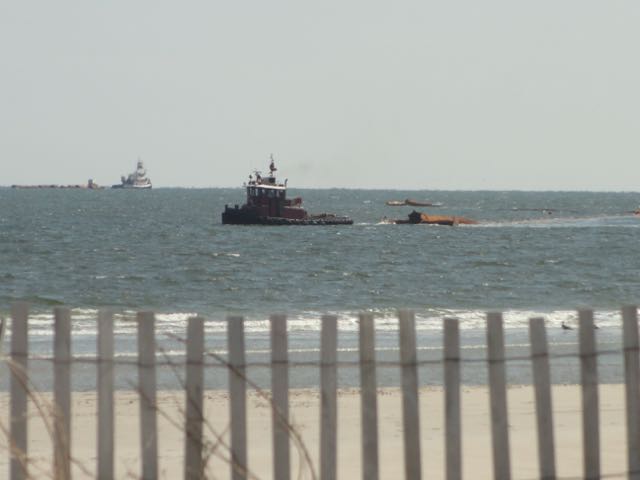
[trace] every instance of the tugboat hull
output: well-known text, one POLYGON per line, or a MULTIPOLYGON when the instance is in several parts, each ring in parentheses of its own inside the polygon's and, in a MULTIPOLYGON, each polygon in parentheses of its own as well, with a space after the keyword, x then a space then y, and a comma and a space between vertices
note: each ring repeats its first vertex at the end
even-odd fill
POLYGON ((227 206, 222 214, 222 224, 239 225, 315 225, 321 226, 330 225, 353 225, 353 220, 347 217, 328 214, 314 215, 299 219, 281 217, 265 216, 261 216, 244 208, 230 208, 227 206))

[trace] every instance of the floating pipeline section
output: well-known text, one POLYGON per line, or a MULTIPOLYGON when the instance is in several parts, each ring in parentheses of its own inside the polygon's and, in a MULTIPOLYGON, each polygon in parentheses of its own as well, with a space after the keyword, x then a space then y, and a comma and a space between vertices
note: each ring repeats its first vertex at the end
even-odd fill
POLYGON ((404 200, 390 200, 384 203, 388 206, 413 206, 436 207, 440 207, 444 205, 441 203, 435 203, 423 201, 419 201, 411 199, 406 199, 404 200))
POLYGON ((444 205, 441 203, 436 203, 419 201, 410 199, 407 199, 404 201, 406 205, 411 206, 415 206, 436 207, 440 207, 444 205))
POLYGON ((89 180, 87 184, 72 184, 68 185, 52 184, 23 185, 11 185, 11 188, 18 189, 82 189, 99 190, 105 188, 93 182, 93 180, 89 180))
MULTIPOLYGON (((576 217, 552 217, 553 214, 559 210, 543 208, 538 209, 534 208, 515 208, 509 210, 526 211, 533 211, 543 213, 549 216, 544 218, 505 221, 497 222, 488 222, 494 224, 498 223, 503 225, 516 224, 547 224, 552 221, 568 220, 573 221, 579 221, 596 220, 608 218, 621 218, 631 216, 636 217, 640 217, 640 210, 628 211, 621 214, 612 215, 576 217)), ((414 210, 409 214, 407 219, 393 219, 389 220, 385 219, 388 223, 397 224, 425 224, 450 226, 463 225, 476 225, 481 222, 464 217, 449 215, 428 215, 414 210)), ((567 212, 575 212, 570 210, 561 210, 567 212)))
POLYGON ((394 220, 393 223, 398 224, 427 224, 451 226, 466 224, 471 225, 478 224, 478 221, 464 217, 457 216, 437 215, 428 215, 414 210, 409 214, 407 219, 394 220))

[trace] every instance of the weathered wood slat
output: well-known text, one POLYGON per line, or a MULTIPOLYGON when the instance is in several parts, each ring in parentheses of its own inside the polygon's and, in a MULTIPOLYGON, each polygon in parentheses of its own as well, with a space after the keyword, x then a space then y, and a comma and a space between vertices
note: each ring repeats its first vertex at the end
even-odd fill
POLYGON ((494 312, 487 315, 487 334, 489 382, 491 411, 494 478, 504 480, 511 479, 510 455, 506 382, 506 373, 504 353, 503 314, 494 312))
POLYGON ((627 306, 622 309, 623 325, 623 338, 625 373, 626 414, 627 418, 627 443, 628 459, 629 479, 640 480, 640 368, 639 339, 637 306, 627 306))
POLYGON ((419 480, 421 476, 420 423, 418 396, 418 381, 415 318, 413 311, 401 310, 399 314, 399 335, 402 382, 402 394, 404 437, 405 478, 419 480))
POLYGON ((462 480, 462 451, 461 418, 460 377, 460 350, 459 323, 458 319, 446 318, 444 322, 444 358, 445 410, 446 472, 446 480, 462 480))
POLYGON ((4 349, 4 343, 5 335, 7 328, 7 319, 4 318, 6 317, 0 317, 0 354, 2 354, 4 349))
POLYGON ((552 402, 549 359, 546 332, 543 318, 532 318, 529 322, 529 328, 536 407, 538 439, 539 469, 540 478, 548 480, 555 479, 556 475, 555 446, 553 424, 552 402))
POLYGON ((114 325, 112 311, 99 311, 98 316, 98 327, 97 350, 98 355, 97 372, 97 397, 98 402, 97 411, 98 420, 97 435, 97 472, 99 480, 112 480, 114 476, 114 368, 113 360, 114 350, 114 325))
POLYGON ((600 478, 599 405, 597 363, 596 351, 595 330, 592 310, 579 310, 579 344, 581 368, 582 397, 583 409, 583 446, 584 478, 591 480, 600 478))
POLYGON ((11 451, 10 474, 11 480, 22 480, 28 478, 28 467, 26 459, 28 454, 27 445, 27 412, 28 352, 28 305, 24 302, 18 302, 12 305, 11 313, 12 319, 11 350, 11 404, 10 433, 12 441, 11 451))
POLYGON ((289 480, 290 476, 289 406, 288 395, 289 391, 287 321, 285 315, 274 315, 270 317, 271 325, 272 371, 273 428, 273 442, 274 454, 273 458, 274 478, 280 480, 289 480))
POLYGON ((373 315, 369 313, 361 313, 360 318, 359 347, 360 355, 361 403, 362 453, 362 471, 364 480, 377 480, 379 476, 378 425, 377 390, 375 344, 375 332, 373 315))
POLYGON ((336 366, 337 354, 337 317, 332 315, 322 316, 321 345, 321 426, 320 453, 320 479, 325 480, 335 480, 337 476, 337 370, 336 366))
POLYGON ((70 383, 71 351, 71 314, 69 308, 58 307, 54 309, 54 400, 55 407, 54 426, 54 470, 56 478, 70 479, 71 425, 71 387, 70 383))
POLYGON ((203 317, 193 317, 188 319, 187 332, 187 344, 185 397, 186 407, 185 430, 185 451, 184 474, 185 480, 201 480, 204 476, 203 449, 203 387, 204 321, 203 317))
POLYGON ((231 429, 231 453, 232 461, 231 468, 233 480, 245 480, 247 476, 248 459, 247 454, 247 430, 246 383, 244 321, 243 317, 232 316, 228 318, 228 340, 229 362, 230 366, 229 373, 230 405, 231 429))
POLYGON ((156 348, 155 337, 155 315, 151 312, 138 312, 137 317, 138 334, 139 378, 140 412, 142 475, 142 480, 154 480, 158 478, 158 449, 157 426, 156 397, 156 383, 155 352, 156 348))

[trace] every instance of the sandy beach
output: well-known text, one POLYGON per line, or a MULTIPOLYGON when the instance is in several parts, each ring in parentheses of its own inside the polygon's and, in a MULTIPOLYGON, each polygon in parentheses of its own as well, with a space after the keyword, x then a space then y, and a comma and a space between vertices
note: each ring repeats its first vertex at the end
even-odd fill
MULTIPOLYGON (((482 386, 462 389, 463 415, 463 475, 467 478, 492 478, 491 443, 488 390, 482 386)), ((514 479, 537 479, 537 454, 533 390, 531 386, 509 387, 508 396, 512 470, 514 479)), ((580 386, 554 386, 553 397, 558 473, 560 477, 578 477, 582 475, 580 386)), ((622 385, 600 385, 602 474, 614 474, 626 471, 624 389, 622 385)), ((158 394, 159 420, 159 449, 161 478, 180 478, 183 474, 184 437, 182 433, 184 396, 181 392, 162 392, 158 394)), ((404 478, 401 396, 398 389, 381 389, 378 394, 381 478, 404 478)), ((422 467, 425 478, 444 478, 444 453, 443 392, 441 388, 423 388, 420 392, 422 467)), ((94 392, 73 394, 72 448, 74 460, 73 478, 91 478, 96 464, 96 396, 94 392)), ((338 465, 340 478, 357 478, 361 476, 360 423, 360 401, 359 390, 340 390, 338 405, 338 465)), ((139 478, 139 463, 138 396, 132 392, 118 392, 116 396, 116 478, 139 478)), ((271 417, 267 401, 251 390, 248 403, 249 469, 256 478, 272 479, 271 444, 271 417)), ((221 435, 221 444, 208 463, 208 478, 229 478, 228 453, 225 447, 228 441, 228 395, 222 391, 206 391, 205 398, 206 438, 214 444, 216 435, 221 435)), ((316 475, 319 444, 319 393, 313 390, 291 390, 290 395, 292 421, 308 449, 316 475)), ((46 478, 50 475, 51 455, 50 437, 34 407, 30 405, 29 449, 34 461, 30 468, 35 478, 46 478)), ((300 456, 292 443, 292 466, 295 478, 313 478, 308 466, 300 463, 300 456)), ((0 396, 0 408, 4 425, 8 419, 8 395, 0 396)), ((4 452, 0 461, 1 478, 8 474, 8 456, 4 452)), ((6 452, 6 438, 2 438, 2 449, 6 452)), ((51 396, 47 394, 41 398, 49 403, 51 396)))

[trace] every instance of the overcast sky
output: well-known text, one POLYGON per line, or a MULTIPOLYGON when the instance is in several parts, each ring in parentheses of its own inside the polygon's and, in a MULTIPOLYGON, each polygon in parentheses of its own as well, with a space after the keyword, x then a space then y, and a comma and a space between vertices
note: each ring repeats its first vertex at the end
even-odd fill
POLYGON ((640 190, 640 3, 636 1, 545 0, 532 2, 506 0, 443 2, 415 1, 329 0, 306 2, 298 0, 246 1, 79 1, 32 2, 3 0, 0 7, 0 183, 81 183, 90 178, 101 184, 112 184, 133 170, 140 155, 155 186, 239 186, 254 168, 266 170, 271 152, 290 186, 419 189, 640 190))

